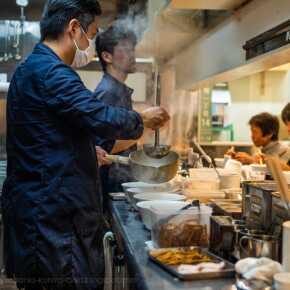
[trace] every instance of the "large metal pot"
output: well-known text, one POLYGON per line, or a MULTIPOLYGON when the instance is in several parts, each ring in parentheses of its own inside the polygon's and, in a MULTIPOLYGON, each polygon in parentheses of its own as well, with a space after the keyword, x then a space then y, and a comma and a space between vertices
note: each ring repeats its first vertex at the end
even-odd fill
POLYGON ((144 150, 139 150, 132 152, 128 158, 122 156, 112 155, 108 155, 107 158, 114 162, 118 162, 120 163, 130 165, 132 174, 136 180, 148 183, 162 183, 167 182, 174 178, 177 172, 178 168, 178 163, 179 157, 177 153, 173 151, 171 151, 165 156, 161 158, 152 158, 145 154, 144 150))
POLYGON ((270 258, 274 260, 278 260, 279 254, 279 243, 278 239, 274 236, 269 235, 262 233, 259 231, 252 230, 239 232, 243 235, 239 241, 241 258, 252 257, 266 257, 270 258))

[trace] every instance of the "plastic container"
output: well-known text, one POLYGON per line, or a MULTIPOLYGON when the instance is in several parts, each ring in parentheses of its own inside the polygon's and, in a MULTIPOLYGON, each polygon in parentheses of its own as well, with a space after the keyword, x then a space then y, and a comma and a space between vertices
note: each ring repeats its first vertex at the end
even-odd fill
POLYGON ((188 204, 188 202, 180 201, 170 201, 158 200, 156 201, 146 201, 138 202, 136 205, 137 207, 143 223, 145 227, 149 230, 153 229, 152 228, 152 212, 151 207, 161 208, 165 210, 169 210, 171 212, 176 212, 188 204))
POLYGON ((212 214, 212 208, 202 205, 199 209, 196 207, 183 211, 177 213, 169 209, 165 210, 161 208, 151 206, 152 216, 151 220, 152 224, 151 237, 155 248, 180 247, 187 247, 192 246, 207 247, 209 239, 210 217, 212 214))

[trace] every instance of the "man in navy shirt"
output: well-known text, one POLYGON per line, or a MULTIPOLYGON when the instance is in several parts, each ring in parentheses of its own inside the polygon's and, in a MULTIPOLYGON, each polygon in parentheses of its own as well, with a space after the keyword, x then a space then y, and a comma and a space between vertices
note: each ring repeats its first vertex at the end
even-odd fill
MULTIPOLYGON (((102 102, 114 106, 132 110, 132 98, 133 90, 125 84, 128 74, 136 72, 135 48, 137 41, 135 34, 126 28, 113 25, 97 37, 96 44, 97 53, 104 72, 103 78, 97 87, 96 92, 102 102)), ((104 193, 122 191, 121 184, 132 180, 130 169, 126 166, 118 164, 111 164, 113 165, 101 167, 101 172, 103 184, 103 189, 104 193)), ((96 145, 101 147, 108 152, 121 155, 126 156, 137 149, 136 140, 118 140, 114 138, 100 138, 99 135, 96 139, 96 145)))
POLYGON ((91 31, 96 31, 98 26, 98 16, 102 12, 97 0, 49 0, 46 5, 41 22, 41 42, 34 49, 32 53, 16 70, 12 79, 7 98, 7 177, 3 186, 1 200, 5 234, 4 249, 6 270, 8 277, 16 279, 19 288, 38 290, 77 289, 103 289, 102 237, 103 221, 99 194, 97 190, 97 166, 95 146, 95 137, 122 139, 137 139, 142 135, 143 127, 156 128, 161 126, 170 118, 162 108, 154 108, 140 114, 121 108, 109 106, 99 101, 99 95, 86 89, 78 75, 72 70, 71 65, 80 66, 90 61, 89 49, 91 44, 89 37, 91 31))

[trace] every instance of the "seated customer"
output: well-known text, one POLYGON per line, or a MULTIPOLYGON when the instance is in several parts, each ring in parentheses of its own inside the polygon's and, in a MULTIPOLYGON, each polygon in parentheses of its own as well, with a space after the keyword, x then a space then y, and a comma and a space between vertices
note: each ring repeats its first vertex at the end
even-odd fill
MULTIPOLYGON (((279 131, 279 121, 277 117, 268 113, 261 113, 254 116, 250 119, 249 123, 251 131, 251 137, 253 142, 255 146, 261 149, 261 153, 267 155, 276 155, 283 160, 288 161, 290 157, 290 148, 286 145, 282 144, 278 139, 279 131)), ((261 159, 261 154, 259 154, 252 156, 244 152, 231 153, 233 158, 239 161, 243 164, 259 163, 261 159)))

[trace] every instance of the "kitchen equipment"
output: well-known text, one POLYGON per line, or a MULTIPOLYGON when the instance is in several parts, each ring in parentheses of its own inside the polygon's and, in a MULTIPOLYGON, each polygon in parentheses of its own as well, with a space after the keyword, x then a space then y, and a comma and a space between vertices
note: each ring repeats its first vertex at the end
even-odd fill
POLYGON ((275 191, 272 195, 272 211, 271 226, 270 231, 269 233, 278 237, 279 239, 280 246, 279 251, 279 260, 282 261, 282 239, 283 227, 283 223, 289 220, 290 220, 289 212, 288 211, 285 207, 283 200, 281 198, 280 193, 276 192, 275 191))
POLYGON ((213 168, 217 176, 217 178, 221 179, 220 178, 220 176, 219 172, 216 167, 212 160, 212 158, 206 154, 206 153, 202 148, 197 142, 194 138, 190 141, 190 146, 192 147, 196 147, 200 154, 203 159, 207 161, 206 162, 210 165, 209 166, 213 168))
POLYGON ((242 208, 241 201, 239 200, 228 200, 224 199, 226 200, 216 200, 212 201, 212 205, 214 214, 217 215, 230 216, 236 219, 241 219, 242 217, 242 208))
POLYGON ((9 30, 10 22, 11 21, 7 20, 5 22, 5 39, 4 54, 3 58, 4 62, 7 62, 9 59, 9 36, 10 32, 9 30))
MULTIPOLYGON (((159 129, 155 129, 155 140, 154 145, 150 144, 144 144, 143 147, 144 152, 150 157, 153 158, 160 158, 164 157, 168 154, 170 150, 170 146, 166 145, 160 145, 160 133, 159 129)), ((159 107, 161 103, 160 98, 160 77, 158 71, 158 67, 156 63, 155 76, 154 86, 155 90, 155 105, 159 107)))
POLYGON ((189 246, 197 246, 206 247, 208 243, 210 224, 210 217, 212 213, 212 209, 204 204, 199 207, 192 207, 189 209, 173 213, 164 208, 151 207, 152 213, 152 225, 151 236, 153 243, 156 248, 178 247, 189 246))
POLYGON ((141 216, 143 224, 149 230, 153 229, 152 228, 152 212, 151 207, 155 207, 163 211, 165 210, 169 212, 176 213, 190 203, 183 201, 176 201, 158 200, 154 200, 152 201, 146 201, 138 202, 136 205, 141 216))
POLYGON ((144 144, 143 147, 144 152, 149 156, 153 158, 161 158, 165 156, 169 153, 170 149, 170 146, 168 145, 163 145, 165 144, 160 145, 160 134, 159 129, 156 129, 155 132, 155 140, 154 145, 150 144, 144 144))
POLYGON ((239 242, 241 258, 252 257, 266 257, 270 258, 274 260, 278 260, 279 256, 279 242, 276 236, 269 235, 262 231, 254 230, 242 230, 240 232, 242 236, 239 242))
POLYGON ((209 247, 210 251, 219 256, 227 259, 229 258, 229 254, 233 251, 234 247, 233 240, 234 242, 234 226, 232 222, 232 217, 228 216, 211 216, 210 219, 210 243, 209 247))
POLYGON ((117 162, 131 166, 131 171, 134 178, 140 181, 148 183, 153 183, 157 184, 166 182, 174 178, 178 169, 178 161, 179 157, 176 152, 170 151, 167 156, 159 159, 150 157, 145 154, 143 150, 138 150, 131 153, 129 157, 125 157, 116 155, 107 155, 107 158, 113 162, 117 162))
POLYGON ((259 182, 247 183, 246 188, 244 186, 243 193, 243 208, 246 212, 245 216, 246 220, 246 224, 249 229, 253 229, 262 230, 268 233, 271 227, 272 213, 272 193, 277 191, 277 186, 275 182, 264 182, 259 182), (245 195, 249 195, 246 198, 245 195))
POLYGON ((234 277, 235 272, 234 265, 221 258, 216 256, 205 249, 198 247, 184 247, 182 248, 175 248, 161 249, 150 251, 148 251, 149 258, 164 269, 181 280, 185 281, 196 280, 210 279, 227 278, 234 277), (192 273, 186 273, 186 274, 178 272, 178 265, 167 265, 161 262, 152 255, 159 251, 168 251, 172 250, 173 251, 177 249, 184 251, 195 249, 201 253, 207 256, 215 263, 224 263, 224 268, 219 270, 212 271, 208 271, 192 273))
POLYGON ((15 60, 20 61, 22 57, 20 53, 20 40, 21 34, 20 36, 21 30, 20 32, 21 26, 21 24, 17 22, 14 25, 14 37, 13 48, 15 48, 15 60))

